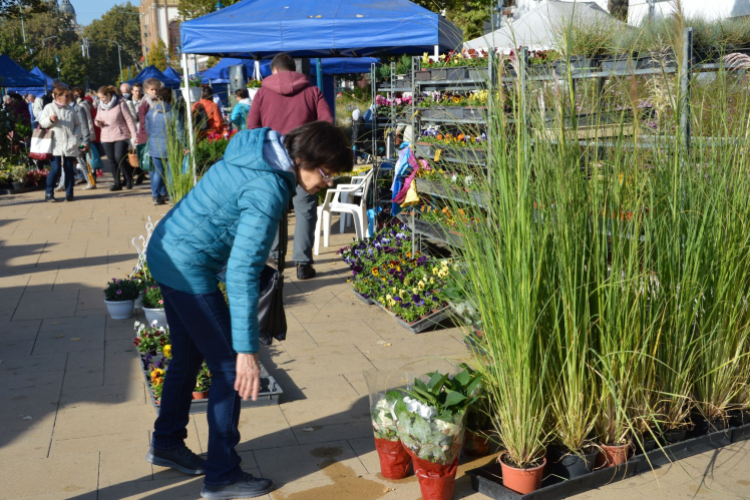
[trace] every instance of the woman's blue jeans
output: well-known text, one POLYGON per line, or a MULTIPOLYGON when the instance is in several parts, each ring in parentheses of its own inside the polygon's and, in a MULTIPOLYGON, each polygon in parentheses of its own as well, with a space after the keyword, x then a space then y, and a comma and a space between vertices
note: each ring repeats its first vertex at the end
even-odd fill
POLYGON ((236 354, 232 347, 230 314, 222 293, 218 291, 208 294, 190 294, 181 292, 160 284, 164 299, 165 310, 170 330, 172 357, 166 373, 159 415, 155 423, 152 444, 155 449, 170 450, 182 447, 186 438, 190 407, 198 373, 204 358, 212 375, 207 412, 209 432, 205 484, 212 485, 224 485, 234 481, 241 472, 240 465, 241 459, 234 449, 241 439, 238 427, 240 412, 240 398, 234 387, 236 375, 236 354))
POLYGON ((64 185, 65 185, 66 197, 72 197, 74 193, 73 189, 75 181, 75 164, 78 160, 74 157, 69 157, 53 156, 50 162, 50 171, 47 178, 46 185, 46 197, 54 197, 54 189, 63 170, 65 174, 64 185))
POLYGON ((166 158, 152 157, 151 158, 153 165, 153 170, 150 176, 152 195, 153 198, 163 197, 167 197, 167 191, 165 183, 165 176, 169 174, 167 172, 168 164, 166 158))

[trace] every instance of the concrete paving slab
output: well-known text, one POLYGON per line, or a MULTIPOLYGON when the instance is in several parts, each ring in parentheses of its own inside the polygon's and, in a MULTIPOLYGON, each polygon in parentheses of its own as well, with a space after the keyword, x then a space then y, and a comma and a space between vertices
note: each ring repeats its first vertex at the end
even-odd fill
POLYGON ((360 476, 366 474, 366 470, 346 441, 331 441, 321 445, 316 444, 261 450, 255 451, 255 456, 264 477, 268 477, 278 484, 311 481, 322 479, 360 476))
POLYGON ((89 453, 71 456, 12 462, 4 463, 0 470, 0 481, 4 486, 0 493, 0 499, 14 500, 35 495, 56 495, 67 494, 66 498, 70 498, 97 490, 97 484, 99 465, 99 453, 89 453))

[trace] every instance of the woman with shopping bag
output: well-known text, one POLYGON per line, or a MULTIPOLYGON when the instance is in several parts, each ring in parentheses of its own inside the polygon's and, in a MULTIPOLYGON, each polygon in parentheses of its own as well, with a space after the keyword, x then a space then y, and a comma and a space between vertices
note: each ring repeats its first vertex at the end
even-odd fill
POLYGON ((55 202, 54 191, 55 184, 64 169, 65 176, 66 201, 73 201, 74 197, 73 188, 74 184, 75 166, 79 151, 86 152, 89 148, 89 143, 83 139, 81 116, 76 107, 72 105, 72 93, 67 89, 56 87, 53 91, 54 101, 45 107, 39 119, 40 128, 52 130, 52 157, 49 162, 51 166, 47 181, 45 200, 49 202, 55 202))

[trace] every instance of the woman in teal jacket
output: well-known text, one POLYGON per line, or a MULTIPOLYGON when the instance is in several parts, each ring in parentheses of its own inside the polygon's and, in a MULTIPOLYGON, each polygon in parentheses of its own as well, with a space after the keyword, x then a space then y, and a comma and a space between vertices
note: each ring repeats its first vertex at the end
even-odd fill
POLYGON ((247 127, 247 117, 251 108, 252 101, 249 97, 248 89, 244 88, 235 91, 235 95, 238 101, 238 102, 234 107, 231 114, 231 122, 236 130, 245 130, 247 127))
POLYGON ((326 122, 314 122, 295 129, 284 137, 268 128, 240 131, 229 143, 224 158, 211 167, 201 181, 158 224, 148 244, 147 258, 150 271, 162 290, 172 346, 172 357, 165 379, 160 407, 147 460, 153 464, 175 468, 186 474, 206 474, 202 496, 211 499, 248 498, 268 493, 272 487, 271 481, 244 473, 240 468, 240 459, 234 448, 239 441, 240 398, 256 400, 260 388, 258 306, 260 278, 281 220, 298 185, 311 194, 333 184, 333 174, 352 170, 353 163, 350 146, 343 131, 326 122), (207 461, 202 460, 185 446, 190 405, 198 371, 204 358, 213 376, 207 412, 209 433, 207 461), (229 308, 218 288, 217 275, 225 268, 229 308))

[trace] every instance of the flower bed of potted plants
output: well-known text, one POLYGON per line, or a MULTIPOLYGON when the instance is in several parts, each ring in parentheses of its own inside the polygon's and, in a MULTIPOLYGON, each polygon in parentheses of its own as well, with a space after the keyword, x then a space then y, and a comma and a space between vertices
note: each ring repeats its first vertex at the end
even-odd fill
POLYGON ((107 285, 104 291, 105 298, 104 302, 111 317, 116 320, 128 319, 132 316, 134 308, 134 301, 138 298, 139 292, 137 284, 135 281, 128 279, 121 279, 113 278, 107 285))
POLYGON ((158 326, 167 327, 167 320, 164 306, 164 302, 161 290, 159 286, 155 284, 152 284, 146 288, 142 296, 142 304, 147 323, 151 325, 158 326))
POLYGON ((440 261, 426 255, 417 255, 412 252, 410 232, 404 225, 388 226, 370 237, 348 247, 342 248, 339 252, 352 270, 350 281, 358 294, 373 301, 397 319, 401 325, 415 333, 419 333, 429 326, 438 323, 447 316, 447 305, 440 295, 440 291, 448 274, 451 263, 446 260, 440 261))
POLYGON ((207 400, 209 397, 211 382, 211 374, 204 360, 198 375, 195 387, 193 391, 193 400, 207 400))

